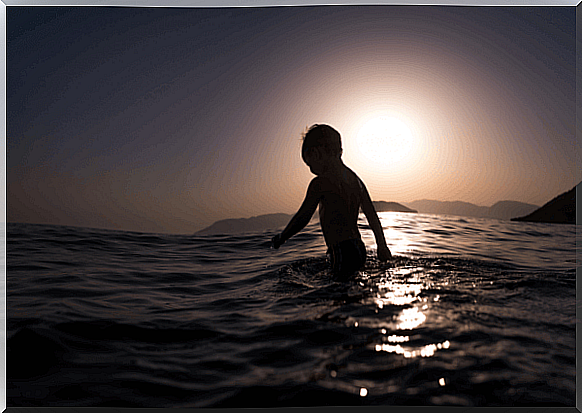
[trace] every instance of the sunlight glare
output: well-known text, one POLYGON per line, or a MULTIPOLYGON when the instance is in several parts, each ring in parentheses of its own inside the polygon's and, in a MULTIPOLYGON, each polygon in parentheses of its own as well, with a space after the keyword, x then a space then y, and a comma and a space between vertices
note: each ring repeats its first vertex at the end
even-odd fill
POLYGON ((403 160, 413 147, 413 136, 410 129, 404 122, 397 118, 393 117, 379 117, 369 121, 362 127, 358 133, 357 138, 358 147, 361 153, 369 160, 379 165, 388 166, 396 162, 403 160))

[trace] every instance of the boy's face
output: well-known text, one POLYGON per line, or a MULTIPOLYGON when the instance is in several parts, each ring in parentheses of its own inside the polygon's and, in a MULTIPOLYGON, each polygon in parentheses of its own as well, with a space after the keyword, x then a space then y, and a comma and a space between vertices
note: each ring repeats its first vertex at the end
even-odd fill
POLYGON ((304 161, 310 169, 313 174, 318 175, 323 172, 323 166, 321 162, 321 155, 316 148, 312 148, 304 153, 303 156, 304 161))
POLYGON ((311 172, 316 175, 322 175, 327 169, 327 165, 330 157, 318 148, 313 148, 303 153, 303 159, 310 169, 311 172))

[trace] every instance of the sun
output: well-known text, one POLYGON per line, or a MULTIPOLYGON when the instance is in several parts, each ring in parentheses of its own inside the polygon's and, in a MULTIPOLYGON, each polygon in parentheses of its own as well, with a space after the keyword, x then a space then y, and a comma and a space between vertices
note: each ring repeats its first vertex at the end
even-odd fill
POLYGON ((402 120, 394 117, 378 117, 367 122, 359 131, 357 137, 357 143, 359 151, 370 161, 381 166, 389 166, 393 164, 404 160, 411 150, 413 145, 413 136, 411 130, 402 120))

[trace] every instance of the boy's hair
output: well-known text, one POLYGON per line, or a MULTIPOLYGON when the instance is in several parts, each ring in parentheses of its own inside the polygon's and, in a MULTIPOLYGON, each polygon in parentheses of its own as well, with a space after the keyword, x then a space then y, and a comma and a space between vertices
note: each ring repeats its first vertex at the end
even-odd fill
POLYGON ((306 132, 302 134, 303 139, 302 152, 303 157, 310 150, 314 148, 321 148, 332 155, 340 155, 341 157, 342 152, 341 137, 338 131, 330 126, 317 124, 310 127, 306 132))

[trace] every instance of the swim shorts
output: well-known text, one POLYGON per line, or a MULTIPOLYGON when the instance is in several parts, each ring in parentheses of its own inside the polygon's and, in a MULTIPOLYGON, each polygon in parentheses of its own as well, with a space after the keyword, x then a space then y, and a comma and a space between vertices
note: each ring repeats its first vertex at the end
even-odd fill
POLYGON ((332 271, 334 279, 339 280, 345 280, 351 276, 365 265, 366 259, 366 249, 364 244, 361 239, 352 239, 343 241, 329 248, 332 271))

